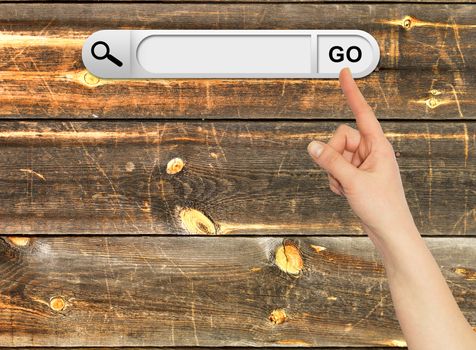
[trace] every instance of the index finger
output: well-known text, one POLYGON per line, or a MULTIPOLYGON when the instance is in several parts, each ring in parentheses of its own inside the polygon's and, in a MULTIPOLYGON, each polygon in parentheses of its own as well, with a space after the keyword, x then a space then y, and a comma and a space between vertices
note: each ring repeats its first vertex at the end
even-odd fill
POLYGON ((384 135, 381 126, 371 108, 367 103, 364 97, 361 93, 351 74, 350 68, 345 68, 340 71, 339 78, 341 88, 354 115, 356 120, 358 130, 362 135, 371 136, 377 136, 384 135))

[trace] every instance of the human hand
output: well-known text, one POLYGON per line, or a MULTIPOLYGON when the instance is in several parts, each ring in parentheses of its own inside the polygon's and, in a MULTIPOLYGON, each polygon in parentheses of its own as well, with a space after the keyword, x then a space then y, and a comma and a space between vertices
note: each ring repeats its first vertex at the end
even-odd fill
POLYGON ((395 155, 393 150, 372 110, 360 92, 348 69, 343 69, 339 77, 342 89, 356 120, 358 131, 346 125, 340 126, 327 144, 315 140, 308 145, 308 151, 315 162, 328 172, 331 191, 345 196, 354 212, 362 220, 364 228, 380 253, 387 273, 388 281, 397 316, 409 348, 414 350, 441 349, 476 349, 476 338, 472 328, 461 312, 437 264, 417 230, 407 204, 395 155))
POLYGON ((399 232, 415 228, 413 220, 407 204, 393 147, 387 139, 376 117, 359 90, 348 68, 344 68, 340 73, 339 80, 346 99, 355 117, 358 131, 345 124, 340 125, 330 140, 327 144, 317 141, 312 141, 308 146, 308 151, 314 162, 327 171, 329 177, 330 189, 335 193, 346 197, 355 214, 361 219, 365 230, 375 244, 375 238, 386 238, 398 229, 399 232))

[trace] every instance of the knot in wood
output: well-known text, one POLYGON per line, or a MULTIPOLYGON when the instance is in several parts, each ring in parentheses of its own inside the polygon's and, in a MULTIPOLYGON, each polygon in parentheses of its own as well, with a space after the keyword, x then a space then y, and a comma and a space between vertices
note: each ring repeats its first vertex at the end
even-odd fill
POLYGON ((280 308, 281 309, 276 309, 272 311, 269 317, 269 319, 272 323, 277 324, 281 324, 285 322, 287 318, 287 317, 286 313, 284 309, 280 308))
POLYGON ((402 26, 405 30, 409 30, 411 29, 413 25, 412 18, 410 16, 406 16, 402 21, 402 26))
POLYGON ((212 220, 200 211, 192 208, 184 208, 179 210, 179 216, 182 226, 187 232, 191 234, 204 235, 213 235, 217 234, 217 230, 215 225, 212 220))
POLYGON ((6 238, 14 245, 18 247, 24 247, 30 244, 30 240, 32 240, 28 237, 14 236, 10 236, 6 238))
POLYGON ((64 309, 66 305, 65 301, 62 297, 58 296, 57 296, 50 299, 50 303, 49 304, 51 309, 58 312, 64 310, 64 309))
POLYGON ((476 271, 474 270, 469 269, 461 267, 459 267, 454 269, 454 272, 459 275, 463 277, 467 280, 472 281, 476 280, 476 271))
POLYGON ((174 158, 169 161, 166 167, 166 172, 171 175, 179 173, 183 168, 184 167, 184 163, 182 159, 177 157, 178 158, 174 158))
POLYGON ((426 100, 426 104, 429 108, 433 109, 437 107, 439 104, 438 100, 436 98, 432 97, 426 100))
POLYGON ((135 168, 135 164, 133 162, 129 161, 128 163, 127 161, 125 168, 127 172, 132 172, 135 168))
POLYGON ((98 85, 100 83, 100 79, 97 77, 88 72, 86 72, 83 77, 84 81, 87 85, 94 86, 98 85))
POLYGON ((278 267, 283 271, 291 275, 298 276, 301 272, 303 268, 303 260, 299 248, 294 245, 294 244, 289 242, 285 242, 276 250, 275 257, 275 262, 278 267))

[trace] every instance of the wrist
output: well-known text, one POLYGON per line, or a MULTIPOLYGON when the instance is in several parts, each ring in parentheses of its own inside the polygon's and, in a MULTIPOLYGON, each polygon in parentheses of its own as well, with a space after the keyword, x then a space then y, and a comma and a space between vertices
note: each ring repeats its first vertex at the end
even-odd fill
POLYGON ((425 244, 412 218, 401 223, 393 227, 382 230, 371 230, 369 233, 369 238, 371 239, 380 255, 384 261, 384 263, 393 259, 397 256, 401 255, 400 252, 407 252, 411 253, 414 249, 418 248, 422 243, 425 244))

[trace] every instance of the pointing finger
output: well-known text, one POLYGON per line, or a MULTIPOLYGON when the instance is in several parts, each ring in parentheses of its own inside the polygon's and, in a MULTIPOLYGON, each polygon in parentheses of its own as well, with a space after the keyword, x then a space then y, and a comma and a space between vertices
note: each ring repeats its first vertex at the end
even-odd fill
POLYGON ((352 76, 349 68, 345 68, 340 71, 339 79, 342 90, 347 100, 347 102, 353 113, 356 119, 358 129, 361 134, 367 136, 383 136, 383 131, 373 111, 364 98, 359 89, 352 76))

